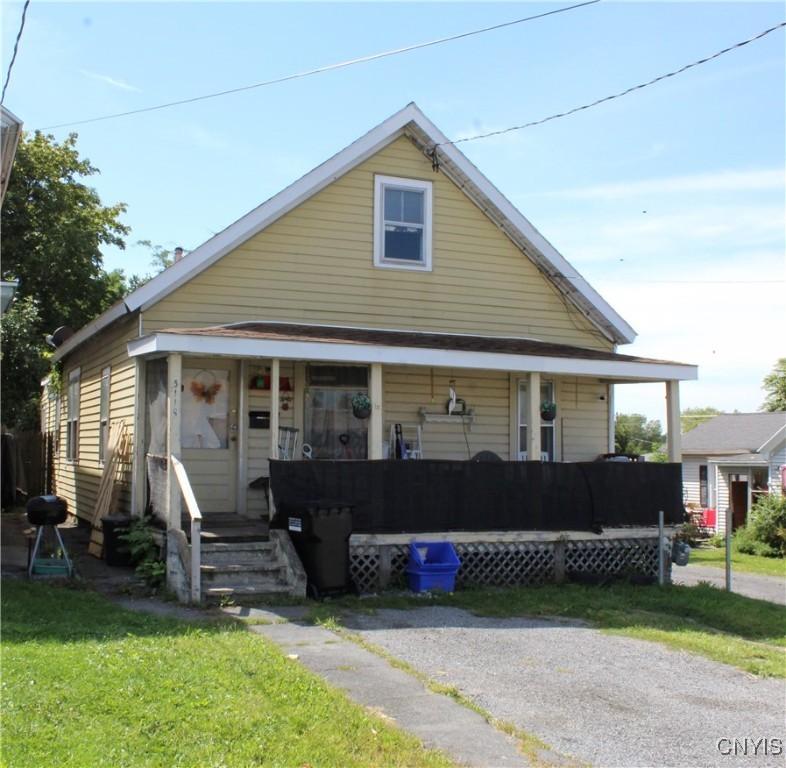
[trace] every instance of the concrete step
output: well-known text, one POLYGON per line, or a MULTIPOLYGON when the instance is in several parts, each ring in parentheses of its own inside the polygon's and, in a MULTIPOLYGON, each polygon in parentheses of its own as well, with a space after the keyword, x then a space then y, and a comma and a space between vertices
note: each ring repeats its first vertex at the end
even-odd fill
POLYGON ((233 600, 240 599, 253 599, 271 595, 275 595, 290 594, 292 589, 290 585, 284 583, 272 581, 263 585, 242 585, 210 587, 203 590, 203 594, 207 603, 217 603, 229 599, 233 600))
POLYGON ((203 585, 205 588, 213 586, 263 586, 272 580, 277 582, 282 580, 286 574, 286 570, 284 566, 274 561, 252 566, 238 564, 217 566, 205 565, 201 567, 203 585))
POLYGON ((202 542, 201 549, 203 553, 247 552, 253 552, 270 554, 274 552, 276 548, 275 542, 269 541, 254 541, 252 542, 202 542))

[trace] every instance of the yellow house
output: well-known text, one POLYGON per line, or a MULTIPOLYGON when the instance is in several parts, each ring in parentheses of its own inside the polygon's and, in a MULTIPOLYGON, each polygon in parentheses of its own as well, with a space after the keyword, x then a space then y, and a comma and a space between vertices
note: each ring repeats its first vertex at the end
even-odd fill
POLYGON ((254 209, 67 339, 55 353, 63 368, 63 397, 44 393, 45 430, 56 433, 55 487, 78 516, 93 514, 110 424, 123 421, 134 445, 119 508, 138 516, 150 509, 164 521, 179 552, 192 595, 199 597, 199 552, 181 531, 181 487, 187 514, 228 524, 229 516, 266 521, 271 506, 267 496, 270 459, 344 462, 408 459, 465 462, 483 451, 507 462, 577 463, 613 452, 613 383, 663 381, 668 398, 669 461, 680 462, 678 381, 697 378, 695 366, 621 355, 616 347, 632 342, 636 333, 414 104, 410 104, 269 200, 254 209))

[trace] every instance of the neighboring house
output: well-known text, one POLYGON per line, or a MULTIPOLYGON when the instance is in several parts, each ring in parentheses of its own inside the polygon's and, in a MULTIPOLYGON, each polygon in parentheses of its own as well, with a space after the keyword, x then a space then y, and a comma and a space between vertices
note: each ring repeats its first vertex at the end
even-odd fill
POLYGON ((725 530, 727 514, 731 514, 733 529, 745 525, 751 507, 759 495, 769 493, 782 494, 786 477, 786 412, 720 414, 708 420, 683 436, 683 484, 686 501, 689 505, 716 510, 715 529, 721 531, 725 530))
POLYGON ((10 178, 11 171, 22 129, 22 121, 18 118, 4 106, 0 106, 0 205, 2 204, 10 178))
POLYGON ((63 405, 54 397, 45 429, 57 432, 56 487, 79 515, 89 515, 95 502, 109 422, 124 419, 134 439, 133 464, 127 474, 123 507, 139 515, 151 503, 172 528, 180 528, 179 499, 168 455, 181 457, 202 512, 266 516, 265 490, 253 480, 268 475, 268 458, 280 454, 279 427, 297 428, 297 456, 305 443, 315 459, 380 459, 390 456, 393 425, 403 424, 412 456, 461 461, 480 451, 492 451, 505 461, 587 462, 613 449, 614 382, 666 382, 670 460, 680 461, 678 381, 697 378, 695 366, 620 355, 616 346, 633 342, 635 332, 414 104, 410 104, 318 167, 234 223, 69 338, 54 354, 63 367, 63 405), (373 405, 368 419, 354 418, 350 398, 367 392, 373 405), (556 402, 557 418, 541 420, 541 401, 556 402), (458 411, 445 412, 450 386, 455 391, 458 411))

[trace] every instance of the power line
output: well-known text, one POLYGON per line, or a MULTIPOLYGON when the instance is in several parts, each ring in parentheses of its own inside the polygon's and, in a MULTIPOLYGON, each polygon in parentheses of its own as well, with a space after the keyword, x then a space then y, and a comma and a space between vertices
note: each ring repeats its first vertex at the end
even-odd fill
POLYGON ((421 49, 520 24, 598 3, 601 0, 586 0, 585 2, 506 22, 446 37, 374 54, 268 80, 257 83, 138 109, 75 121, 46 126, 42 130, 46 130, 80 125, 150 112, 238 93, 307 77, 421 49))
POLYGON ((678 69, 656 77, 646 82, 630 87, 623 91, 601 98, 589 103, 544 118, 519 125, 486 133, 445 142, 435 145, 435 149, 440 146, 451 145, 487 138, 532 127, 585 110, 609 101, 620 98, 633 92, 650 86, 661 81, 675 76, 695 67, 708 62, 736 49, 740 48, 762 38, 770 33, 786 26, 786 22, 782 22, 777 25, 766 30, 752 37, 721 50, 711 55, 688 64, 678 69))
POLYGON ((12 70, 17 54, 19 44, 25 24, 26 13, 31 0, 25 0, 22 12, 20 27, 16 37, 11 58, 2 90, 2 94, 0 94, 0 104, 3 103, 7 87, 9 83, 12 70))

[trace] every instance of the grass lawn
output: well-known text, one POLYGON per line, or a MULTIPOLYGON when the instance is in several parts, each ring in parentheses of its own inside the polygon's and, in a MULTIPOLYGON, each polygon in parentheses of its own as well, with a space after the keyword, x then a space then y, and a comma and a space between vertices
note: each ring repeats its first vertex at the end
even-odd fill
POLYGON ((378 608, 411 608, 431 603, 464 608, 480 615, 499 617, 530 616, 554 616, 584 619, 606 632, 659 642, 675 648, 700 654, 717 661, 733 665, 759 676, 786 677, 786 608, 770 603, 723 591, 708 585, 659 587, 618 584, 607 586, 590 586, 567 584, 517 588, 468 590, 428 597, 385 595, 360 601, 348 598, 314 608, 314 615, 318 620, 331 617, 340 623, 342 609, 371 610, 378 608))
MULTIPOLYGON (((772 558, 740 553, 733 543, 732 548, 732 571, 747 572, 786 578, 786 560, 778 558, 772 558)), ((692 549, 690 559, 691 564, 701 565, 725 568, 725 547, 704 547, 692 549)))
POLYGON ((193 624, 126 611, 89 592, 14 580, 2 581, 2 703, 3 719, 2 766, 30 767, 167 766, 447 766, 453 764, 440 753, 425 750, 418 740, 392 727, 360 707, 285 656, 271 644, 234 623, 193 624))

